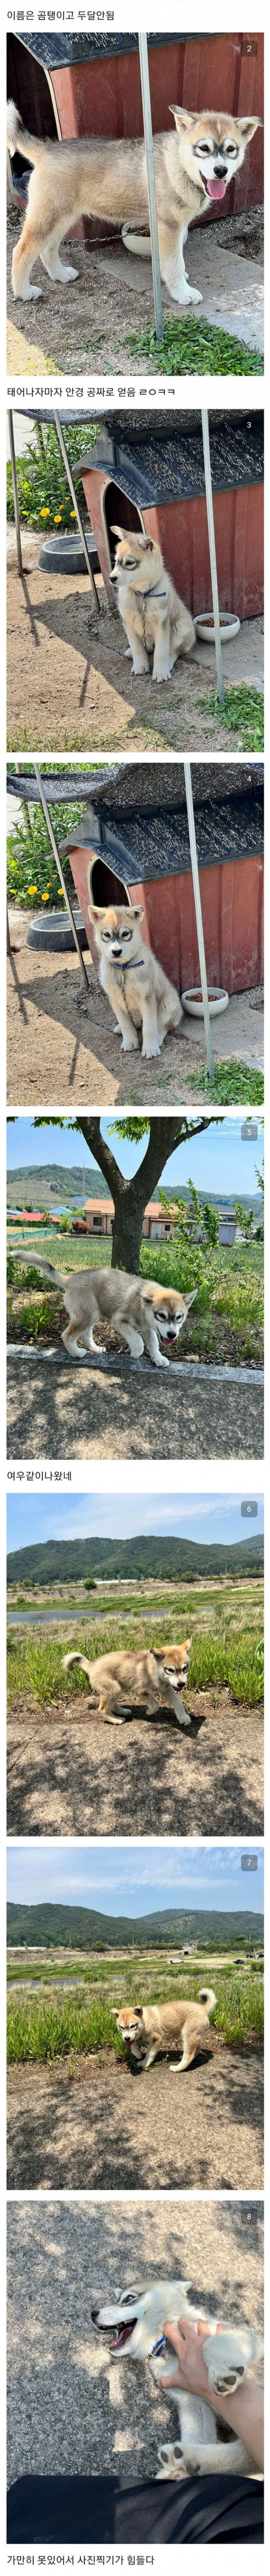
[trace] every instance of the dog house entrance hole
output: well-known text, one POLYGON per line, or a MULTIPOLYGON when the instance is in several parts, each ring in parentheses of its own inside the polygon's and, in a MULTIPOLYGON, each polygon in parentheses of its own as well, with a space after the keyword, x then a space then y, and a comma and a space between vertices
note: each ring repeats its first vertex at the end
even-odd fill
POLYGON ((116 540, 112 533, 115 524, 127 531, 133 529, 145 533, 142 515, 137 507, 122 490, 118 487, 116 483, 110 480, 107 485, 104 495, 103 506, 111 563, 115 564, 116 540))
POLYGON ((106 906, 113 904, 131 906, 131 898, 125 884, 108 864, 105 858, 100 854, 91 861, 88 871, 88 886, 90 902, 98 906, 106 906))

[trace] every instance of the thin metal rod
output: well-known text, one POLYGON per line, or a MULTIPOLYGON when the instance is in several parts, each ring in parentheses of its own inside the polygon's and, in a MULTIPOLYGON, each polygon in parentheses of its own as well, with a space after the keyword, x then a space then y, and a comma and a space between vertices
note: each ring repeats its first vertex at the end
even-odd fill
POLYGON ((20 521, 18 495, 16 463, 12 411, 8 409, 8 417, 12 480, 14 505, 17 549, 17 556, 19 577, 23 578, 23 570, 20 527, 20 521))
POLYGON ((204 1018, 208 1068, 210 1079, 214 1082, 214 1065, 212 1045, 208 993, 202 916, 195 828, 190 761, 184 760, 184 769, 189 835, 192 873, 196 918, 204 1018))
POLYGON ((210 554, 212 593, 215 635, 216 662, 219 702, 224 706, 224 684, 221 643, 217 573, 211 471, 209 434, 208 411, 202 409, 202 424, 207 512, 209 547, 210 554))
POLYGON ((53 418, 67 478, 72 498, 87 568, 94 597, 95 603, 100 614, 100 603, 87 546, 84 528, 76 495, 71 469, 58 413, 54 411, 53 418))
POLYGON ((72 932, 75 947, 77 951, 82 977, 89 997, 89 984, 83 957, 80 948, 76 927, 64 878, 50 813, 47 802, 43 779, 37 762, 34 759, 34 768, 39 795, 48 832, 59 877, 72 932))
POLYGON ((158 232, 152 125, 149 75, 147 35, 139 32, 139 51, 144 131, 146 158, 149 210, 153 288, 156 334, 159 344, 163 339, 163 317, 158 232))

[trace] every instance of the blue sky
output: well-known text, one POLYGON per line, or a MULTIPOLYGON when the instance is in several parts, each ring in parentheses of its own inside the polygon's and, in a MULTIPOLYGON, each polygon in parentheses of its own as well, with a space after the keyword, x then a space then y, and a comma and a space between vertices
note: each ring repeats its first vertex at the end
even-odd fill
MULTIPOLYGON (((198 1187, 237 1196, 257 1190, 255 1163, 262 1167, 263 1135, 259 1124, 256 1146, 241 1139, 241 1120, 224 1117, 221 1126, 214 1122, 204 1134, 178 1148, 165 1165, 159 1177, 164 1181, 188 1184, 190 1176, 198 1187)), ((76 1163, 98 1169, 77 1131, 53 1127, 35 1129, 32 1120, 20 1118, 7 1126, 7 1157, 9 1171, 27 1163, 40 1165, 51 1160, 68 1165, 76 1163)), ((147 1143, 145 1137, 138 1146, 125 1141, 121 1144, 119 1139, 109 1132, 109 1121, 102 1119, 101 1128, 123 1173, 129 1175, 138 1169, 143 1159, 147 1143)))
POLYGON ((92 1536, 127 1537, 138 1533, 185 1536, 204 1543, 219 1542, 227 1545, 263 1532, 263 1495, 253 1495, 252 1478, 250 1495, 258 1504, 257 1520, 250 1522, 241 1515, 242 1488, 232 1494, 154 1494, 149 1493, 85 1494, 14 1494, 7 1499, 7 1542, 8 1552, 35 1542, 92 1536))
POLYGON ((131 1917, 168 1905, 260 1911, 263 1905, 263 1854, 261 1845, 252 1846, 257 1858, 257 1870, 241 1869, 241 1846, 234 1843, 212 1847, 210 1843, 195 1846, 167 1843, 135 1845, 131 1842, 110 1846, 104 1842, 99 1845, 25 1845, 9 1848, 7 1858, 7 1891, 9 1900, 29 1903, 58 1902, 97 1907, 100 1911, 118 1915, 126 1911, 131 1917))

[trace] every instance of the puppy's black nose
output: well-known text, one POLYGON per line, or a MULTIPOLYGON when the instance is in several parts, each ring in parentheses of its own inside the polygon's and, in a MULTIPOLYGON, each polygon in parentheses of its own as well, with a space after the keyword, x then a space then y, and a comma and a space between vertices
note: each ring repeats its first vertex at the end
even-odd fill
POLYGON ((227 163, 219 158, 214 166, 214 176, 217 178, 221 177, 226 176, 227 172, 227 163))
POLYGON ((99 2312, 98 2308, 95 2308, 91 2310, 91 2318, 92 2322, 96 2322, 98 2318, 99 2312))

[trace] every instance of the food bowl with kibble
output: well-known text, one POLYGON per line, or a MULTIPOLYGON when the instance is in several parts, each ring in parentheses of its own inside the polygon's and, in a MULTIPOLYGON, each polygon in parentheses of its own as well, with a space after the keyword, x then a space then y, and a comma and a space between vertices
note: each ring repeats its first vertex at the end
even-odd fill
MULTIPOLYGON (((182 1008, 190 1015, 203 1020, 204 1012, 203 1000, 201 988, 188 988, 181 995, 182 1008)), ((226 1010, 229 998, 228 993, 225 989, 210 986, 208 990, 208 1001, 210 1018, 218 1015, 226 1010)))
MULTIPOLYGON (((203 644, 215 646, 215 633, 214 616, 209 612, 194 615, 195 630, 197 639, 203 644)), ((240 618, 232 612, 221 611, 219 616, 221 644, 225 644, 234 640, 240 629, 240 618)))

